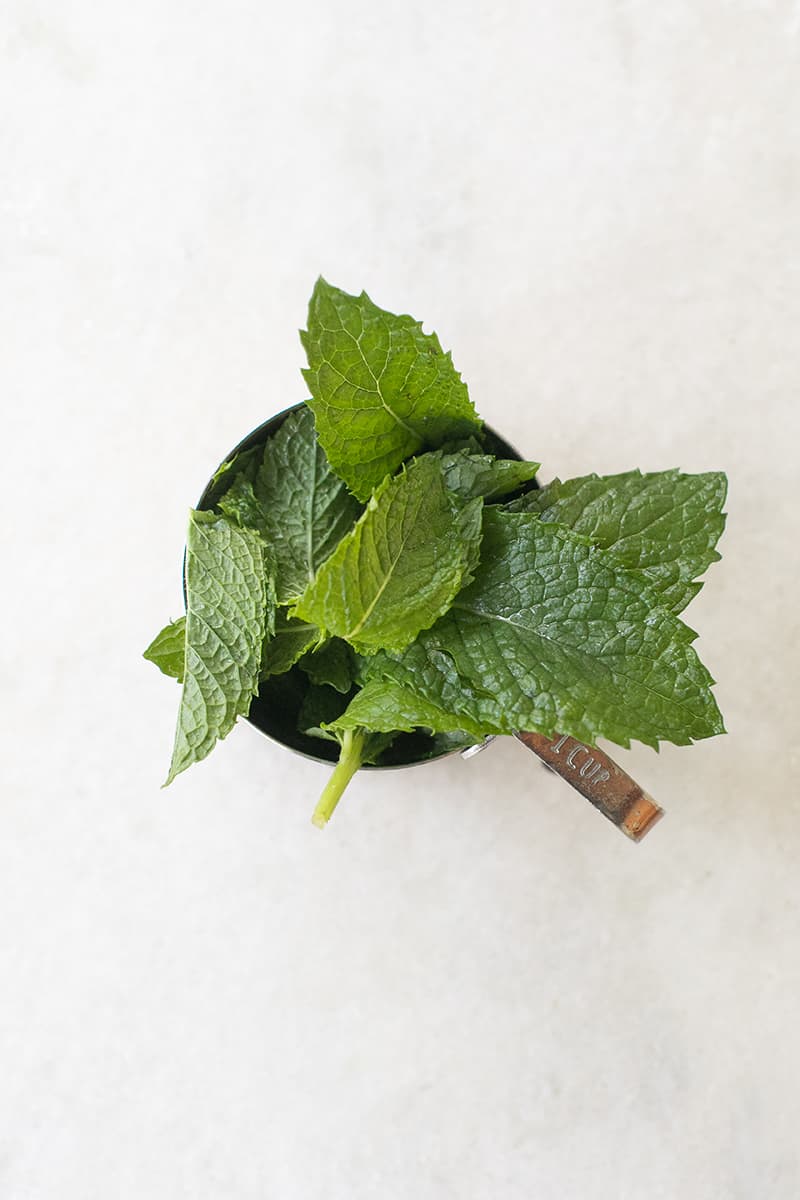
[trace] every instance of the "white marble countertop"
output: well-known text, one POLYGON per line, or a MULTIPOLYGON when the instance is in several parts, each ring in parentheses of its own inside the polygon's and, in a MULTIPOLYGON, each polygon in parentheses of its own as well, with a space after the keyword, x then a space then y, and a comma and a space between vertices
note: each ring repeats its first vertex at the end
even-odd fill
POLYGON ((6 488, 2 721, 5 736, 0 857, 0 1192, 4 1200, 683 1200, 795 1200, 800 1191, 798 941, 798 460, 800 372, 800 10, 794 0, 656 5, 620 0, 527 4, 309 3, 6 0, 0 20, 0 329, 6 488), (243 724, 212 757, 161 792, 178 692, 140 657, 149 637, 181 608, 179 573, 185 513, 223 453, 270 413, 304 398, 298 330, 316 274, 422 318, 452 350, 482 416, 543 465, 543 478, 631 468, 728 469, 731 486, 725 553, 690 611, 730 734, 688 749, 619 753, 669 814, 637 848, 507 739, 475 758, 356 780, 324 834, 308 821, 325 769, 280 750, 243 724))

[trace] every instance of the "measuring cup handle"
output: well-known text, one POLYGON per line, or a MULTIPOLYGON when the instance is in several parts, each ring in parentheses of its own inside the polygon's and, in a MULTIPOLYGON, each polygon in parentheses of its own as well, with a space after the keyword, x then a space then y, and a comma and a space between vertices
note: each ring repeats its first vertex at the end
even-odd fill
POLYGON ((595 747, 589 747, 568 736, 547 737, 538 733, 518 731, 515 736, 547 765, 594 805, 597 809, 630 838, 638 843, 663 815, 663 810, 646 792, 603 751, 595 747))

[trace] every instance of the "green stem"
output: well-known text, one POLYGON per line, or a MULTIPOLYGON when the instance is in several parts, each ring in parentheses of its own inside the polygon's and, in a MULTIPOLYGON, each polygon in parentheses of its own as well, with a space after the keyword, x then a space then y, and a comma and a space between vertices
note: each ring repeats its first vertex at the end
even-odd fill
POLYGON ((365 731, 359 730, 347 731, 343 734, 339 760, 321 795, 312 817, 313 824, 321 828, 326 825, 348 784, 362 763, 366 737, 365 731))

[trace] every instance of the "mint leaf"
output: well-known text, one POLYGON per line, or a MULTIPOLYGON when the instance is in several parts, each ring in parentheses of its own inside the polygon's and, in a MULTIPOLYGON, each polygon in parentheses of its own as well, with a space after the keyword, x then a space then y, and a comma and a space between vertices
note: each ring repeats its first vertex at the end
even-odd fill
POLYGON ((246 714, 258 684, 261 648, 266 622, 267 588, 263 544, 258 535, 210 512, 191 512, 188 532, 185 576, 187 596, 185 674, 168 783, 191 764, 207 756, 218 739, 228 734, 238 716, 246 714))
POLYGON ((329 685, 342 694, 348 693, 353 685, 355 677, 355 664, 353 651, 347 643, 338 638, 334 638, 317 649, 311 650, 300 659, 299 666, 315 685, 329 685))
MULTIPOLYGON (((218 506, 232 524, 261 536, 261 508, 257 501, 249 478, 241 474, 235 480, 226 494, 220 498, 218 506)), ((276 558, 271 545, 262 538, 261 545, 264 567, 264 577, 266 589, 265 616, 265 638, 270 639, 275 635, 275 624, 278 601, 276 583, 276 558)))
POLYGON ((169 624, 159 632, 144 652, 142 657, 152 662, 166 675, 183 682, 185 651, 185 631, 186 617, 182 616, 169 624))
POLYGON ((399 651, 446 610, 476 563, 481 533, 481 500, 475 500, 463 505, 446 489, 440 465, 430 457, 421 457, 396 477, 388 479, 377 489, 362 517, 320 569, 291 613, 319 627, 322 632, 346 639, 357 651, 368 654, 383 647, 399 651))
POLYGON ((315 414, 318 437, 334 470, 361 501, 405 460, 427 446, 435 448, 447 439, 467 437, 482 426, 449 353, 444 353, 435 334, 424 335, 420 322, 379 309, 363 291, 359 297, 350 295, 318 279, 309 305, 308 330, 300 333, 310 366, 303 372, 313 399, 308 402, 315 414))
MULTIPOLYGON (((375 705, 397 703, 397 719, 402 723, 411 721, 422 712, 422 705, 428 705, 426 712, 429 728, 436 733, 446 732, 455 727, 479 738, 491 733, 498 734, 511 733, 515 729, 509 723, 497 698, 480 681, 473 683, 460 675, 452 655, 439 647, 438 631, 440 623, 398 654, 382 652, 362 661, 360 674, 364 692, 368 693, 364 706, 375 696, 375 705), (389 685, 383 694, 372 686, 378 683, 389 685)), ((380 714, 377 710, 372 717, 378 723, 380 714)), ((365 718, 370 714, 362 710, 365 718)))
POLYGON ((534 478, 541 464, 525 461, 497 459, 489 455, 459 451, 447 453, 435 452, 431 455, 439 460, 448 488, 463 499, 484 497, 488 502, 507 495, 534 478))
POLYGON ((313 414, 307 406, 289 413, 274 436, 266 442, 260 464, 252 479, 249 462, 247 475, 235 479, 227 494, 219 500, 219 506, 260 531, 275 553, 277 597, 280 604, 290 603, 301 595, 321 564, 330 554, 357 518, 362 508, 334 474, 315 435, 313 414))
POLYGON ((285 673, 304 655, 307 650, 319 640, 319 630, 314 626, 289 617, 284 609, 279 609, 276 615, 274 634, 264 642, 262 649, 260 679, 264 679, 285 673))
POLYGON ((217 502, 217 507, 229 520, 243 528, 249 528, 261 533, 265 533, 263 508, 256 497, 252 480, 243 474, 235 478, 228 489, 217 502))
POLYGON ((262 446, 256 446, 240 452, 227 459, 218 467, 211 480, 205 496, 204 509, 212 509, 217 503, 219 499, 228 489, 233 481, 239 478, 246 478, 253 482, 262 454, 262 446))
POLYGON ((298 717, 298 728, 301 733, 329 740, 338 740, 335 732, 330 731, 329 726, 342 714, 347 703, 341 693, 327 684, 318 685, 312 684, 308 689, 301 705, 298 717))
POLYGON ((487 432, 485 428, 466 437, 448 438, 441 443, 439 450, 445 454, 454 454, 460 452, 477 455, 484 455, 488 453, 484 442, 487 432))
POLYGON ((509 504, 509 510, 537 513, 544 522, 557 522, 590 539, 597 546, 611 553, 620 565, 641 572, 649 584, 660 593, 661 603, 675 612, 681 612, 702 585, 693 581, 721 556, 714 550, 725 524, 724 505, 727 487, 725 474, 718 472, 690 475, 670 470, 646 474, 635 471, 604 477, 593 475, 552 483, 509 504))
POLYGON ((374 679, 357 693, 344 712, 329 721, 325 728, 338 733, 363 727, 373 732, 412 731, 418 728, 425 728, 438 733, 466 732, 480 739, 485 733, 484 725, 468 715, 458 715, 450 712, 432 699, 391 680, 374 679))
POLYGON ((674 616, 659 606, 659 595, 640 578, 535 515, 486 510, 481 563, 473 583, 457 597, 450 611, 393 663, 390 655, 380 655, 374 669, 456 713, 469 714, 486 733, 533 729, 549 735, 559 731, 590 743, 603 736, 627 747, 634 738, 656 747, 661 739, 682 744, 723 732, 722 720, 710 690, 711 678, 689 643, 692 633, 674 616))

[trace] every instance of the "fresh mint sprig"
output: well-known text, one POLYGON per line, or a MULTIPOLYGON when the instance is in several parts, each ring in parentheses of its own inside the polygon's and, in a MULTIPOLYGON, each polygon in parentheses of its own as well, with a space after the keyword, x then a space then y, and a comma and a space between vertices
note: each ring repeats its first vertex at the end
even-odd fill
POLYGON ((369 654, 381 649, 401 650, 447 611, 477 560, 481 531, 481 499, 463 501, 447 487, 442 462, 426 454, 379 485, 361 517, 319 569, 290 613, 318 627, 326 637, 333 635, 345 640, 357 651, 369 654))
POLYGON ((675 470, 573 479, 535 488, 536 465, 491 455, 465 385, 434 334, 423 334, 420 322, 379 309, 364 292, 354 297, 319 279, 312 296, 304 341, 310 401, 290 414, 266 445, 224 465, 215 477, 212 510, 190 515, 185 574, 187 615, 160 631, 144 655, 183 685, 169 779, 210 752, 264 687, 269 696, 286 680, 299 734, 336 740, 341 755, 313 817, 324 825, 360 764, 380 760, 394 738, 420 729, 456 745, 522 729, 569 735, 591 745, 602 736, 627 747, 632 740, 684 744, 725 731, 707 672, 694 650, 695 633, 677 617, 700 587, 699 577, 719 556, 715 547, 724 527, 725 475, 686 475, 675 470))
POLYGON ((423 450, 479 432, 482 425, 449 353, 444 353, 435 334, 424 335, 420 321, 382 311, 363 291, 357 298, 343 292, 319 278, 310 301, 307 330, 300 334, 310 363, 303 373, 312 396, 308 403, 314 414, 318 439, 334 471, 362 502, 409 457, 423 450))

